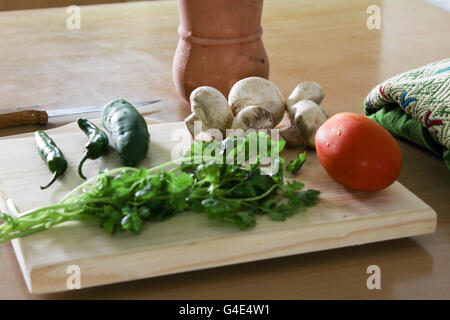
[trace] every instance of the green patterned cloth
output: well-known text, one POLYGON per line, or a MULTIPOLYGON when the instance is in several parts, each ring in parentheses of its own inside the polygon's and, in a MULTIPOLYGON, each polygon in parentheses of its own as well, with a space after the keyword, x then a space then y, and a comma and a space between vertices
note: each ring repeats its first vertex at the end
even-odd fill
POLYGON ((443 160, 450 170, 450 59, 446 59, 397 75, 379 84, 369 93, 364 102, 366 116, 378 122, 395 136, 407 139, 431 151, 443 160))

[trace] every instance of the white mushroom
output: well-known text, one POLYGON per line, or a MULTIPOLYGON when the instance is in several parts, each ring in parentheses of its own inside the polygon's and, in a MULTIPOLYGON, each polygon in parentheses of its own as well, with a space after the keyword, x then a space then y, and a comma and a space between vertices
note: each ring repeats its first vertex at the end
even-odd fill
POLYGON ((260 130, 261 129, 269 129, 273 128, 273 118, 271 112, 258 106, 247 106, 238 113, 234 120, 232 124, 232 129, 243 129, 244 131, 250 129, 260 130))
POLYGON ((310 81, 306 81, 301 83, 293 90, 291 94, 287 100, 286 104, 288 108, 300 101, 305 100, 310 100, 314 102, 319 106, 325 96, 325 91, 321 85, 315 82, 310 81))
POLYGON ((311 100, 302 100, 291 106, 288 109, 292 126, 286 129, 280 131, 280 135, 285 139, 288 146, 293 147, 302 145, 306 145, 313 148, 315 147, 315 135, 320 126, 327 120, 328 116, 321 108, 321 107, 311 100))
POLYGON ((188 129, 193 137, 199 132, 194 132, 194 125, 195 121, 202 121, 202 131, 206 131, 210 129, 217 129, 225 136, 227 127, 229 129, 233 121, 233 115, 226 99, 220 91, 212 87, 206 86, 196 88, 191 94, 190 97, 191 108, 192 114, 184 120, 188 129))
POLYGON ((258 106, 270 112, 273 120, 272 127, 275 127, 283 118, 285 111, 284 107, 285 105, 283 95, 277 86, 269 80, 258 77, 248 77, 235 83, 231 89, 228 98, 228 102, 233 112, 234 116, 237 116, 246 106, 258 106))

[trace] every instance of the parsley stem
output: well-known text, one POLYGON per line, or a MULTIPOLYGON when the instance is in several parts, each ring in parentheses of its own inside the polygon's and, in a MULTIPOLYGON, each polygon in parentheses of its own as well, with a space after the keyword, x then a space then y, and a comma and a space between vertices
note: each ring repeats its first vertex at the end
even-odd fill
POLYGON ((105 172, 97 176, 92 178, 85 182, 80 185, 67 194, 60 202, 60 203, 64 203, 69 199, 75 194, 82 190, 85 187, 91 184, 96 181, 100 180, 100 179, 109 175, 112 175, 119 172, 126 171, 138 171, 140 170, 132 167, 120 167, 122 168, 117 168, 110 171, 105 172))
POLYGON ((265 197, 271 193, 275 188, 280 187, 278 186, 280 185, 276 184, 271 187, 264 193, 258 196, 249 198, 240 198, 234 199, 223 197, 223 199, 225 199, 229 201, 253 201, 261 199, 265 197))

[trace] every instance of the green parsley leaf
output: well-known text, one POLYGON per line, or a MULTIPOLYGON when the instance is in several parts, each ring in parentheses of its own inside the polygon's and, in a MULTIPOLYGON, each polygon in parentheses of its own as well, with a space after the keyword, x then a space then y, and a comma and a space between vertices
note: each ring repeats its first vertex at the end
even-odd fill
MULTIPOLYGON (((83 184, 73 190, 58 204, 36 209, 17 219, 1 213, 0 236, 0 243, 40 231, 66 221, 89 220, 96 220, 107 233, 128 232, 136 235, 140 233, 144 224, 168 219, 185 211, 199 212, 216 221, 234 224, 242 230, 255 226, 257 222, 256 215, 266 214, 273 220, 281 221, 316 204, 320 193, 315 190, 304 190, 305 184, 295 181, 284 181, 284 168, 285 160, 279 156, 285 145, 285 140, 274 141, 266 133, 258 132, 242 137, 229 137, 223 141, 201 142, 194 143, 180 162, 171 161, 149 169, 121 168, 105 170, 87 184, 83 184), (273 172, 261 168, 266 159, 272 159, 273 172)), ((306 153, 302 153, 287 166, 286 170, 296 174, 305 161, 306 153)))
POLYGON ((290 172, 295 175, 298 173, 298 172, 302 167, 306 160, 306 152, 302 152, 304 153, 300 153, 295 159, 290 162, 286 168, 286 171, 290 172))

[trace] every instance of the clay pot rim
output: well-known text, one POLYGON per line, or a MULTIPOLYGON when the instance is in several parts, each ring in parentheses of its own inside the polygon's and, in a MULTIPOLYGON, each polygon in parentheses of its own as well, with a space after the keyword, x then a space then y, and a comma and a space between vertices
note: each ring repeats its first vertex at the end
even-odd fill
POLYGON ((260 26, 257 32, 248 36, 232 38, 208 38, 196 36, 192 34, 192 32, 185 30, 180 24, 178 28, 178 33, 181 39, 188 42, 195 44, 206 45, 231 45, 243 43, 250 42, 258 40, 262 37, 263 31, 262 27, 260 26))

